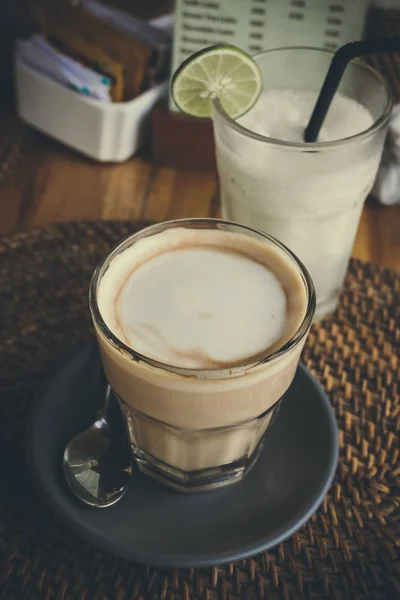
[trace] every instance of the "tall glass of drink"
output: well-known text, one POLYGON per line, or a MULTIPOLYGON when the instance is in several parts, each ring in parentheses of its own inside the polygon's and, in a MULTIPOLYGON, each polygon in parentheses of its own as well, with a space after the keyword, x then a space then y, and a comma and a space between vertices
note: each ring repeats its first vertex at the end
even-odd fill
POLYGON ((255 106, 236 122, 226 114, 218 100, 213 102, 213 116, 223 217, 262 230, 278 239, 292 250, 308 268, 315 284, 317 299, 316 317, 321 318, 334 310, 337 305, 364 202, 373 185, 380 160, 392 104, 391 92, 384 78, 362 60, 354 60, 348 66, 331 106, 316 143, 305 144, 303 134, 333 55, 330 51, 308 48, 282 48, 261 53, 255 57, 263 76, 263 91, 255 106))
POLYGON ((96 270, 91 283, 90 306, 106 376, 120 404, 126 423, 133 455, 140 470, 168 486, 183 492, 204 491, 240 481, 257 458, 263 439, 284 394, 293 380, 301 352, 314 315, 315 297, 312 281, 306 269, 290 251, 271 237, 241 225, 213 219, 188 219, 155 225, 129 237, 118 245, 96 270))

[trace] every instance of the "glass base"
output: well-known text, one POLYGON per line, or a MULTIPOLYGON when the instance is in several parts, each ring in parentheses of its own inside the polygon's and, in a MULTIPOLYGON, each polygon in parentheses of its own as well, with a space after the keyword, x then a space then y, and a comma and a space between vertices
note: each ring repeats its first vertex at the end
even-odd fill
POLYGON ((132 451, 136 464, 140 471, 156 480, 160 483, 181 492, 190 493, 206 492, 237 483, 242 480, 256 462, 260 453, 263 442, 263 437, 251 457, 245 457, 224 465, 193 471, 186 472, 171 466, 148 454, 132 444, 132 451))

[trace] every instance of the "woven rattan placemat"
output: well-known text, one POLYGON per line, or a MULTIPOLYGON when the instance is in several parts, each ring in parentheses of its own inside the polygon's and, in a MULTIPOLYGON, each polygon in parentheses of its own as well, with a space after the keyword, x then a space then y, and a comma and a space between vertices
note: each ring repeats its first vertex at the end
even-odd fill
POLYGON ((340 462, 334 483, 321 508, 300 531, 274 550, 248 560, 226 566, 196 570, 164 571, 139 566, 100 551, 76 537, 54 518, 39 498, 27 471, 24 453, 24 426, 33 391, 53 361, 92 336, 87 303, 88 283, 94 266, 117 240, 139 226, 131 223, 101 222, 60 225, 0 240, 1 325, 0 330, 0 600, 139 600, 147 598, 175 600, 193 598, 208 600, 250 599, 287 600, 302 598, 313 600, 371 599, 375 600, 400 598, 400 470, 398 432, 400 428, 400 404, 398 395, 400 330, 400 275, 356 260, 352 262, 339 309, 333 318, 313 327, 302 358, 326 389, 334 406, 340 429, 340 462))

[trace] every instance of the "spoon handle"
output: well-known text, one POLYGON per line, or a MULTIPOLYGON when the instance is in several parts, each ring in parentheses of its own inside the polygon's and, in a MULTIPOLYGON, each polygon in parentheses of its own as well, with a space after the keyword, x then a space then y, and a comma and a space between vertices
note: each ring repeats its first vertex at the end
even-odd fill
POLYGON ((104 370, 101 366, 100 369, 100 377, 99 375, 100 383, 100 394, 104 394, 104 401, 100 407, 97 412, 97 420, 103 419, 107 421, 108 412, 111 393, 111 388, 106 377, 104 370))

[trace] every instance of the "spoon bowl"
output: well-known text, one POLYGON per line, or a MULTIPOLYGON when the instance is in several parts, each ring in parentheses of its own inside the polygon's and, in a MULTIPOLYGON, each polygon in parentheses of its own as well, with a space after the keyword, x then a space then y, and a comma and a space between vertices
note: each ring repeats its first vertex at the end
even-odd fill
POLYGON ((132 461, 129 447, 126 441, 115 433, 108 424, 106 416, 111 394, 109 385, 107 388, 105 406, 103 410, 99 411, 98 418, 89 428, 75 436, 68 444, 63 454, 63 469, 66 480, 71 490, 83 503, 96 508, 104 508, 112 505, 119 501, 126 492, 132 472, 132 461))

